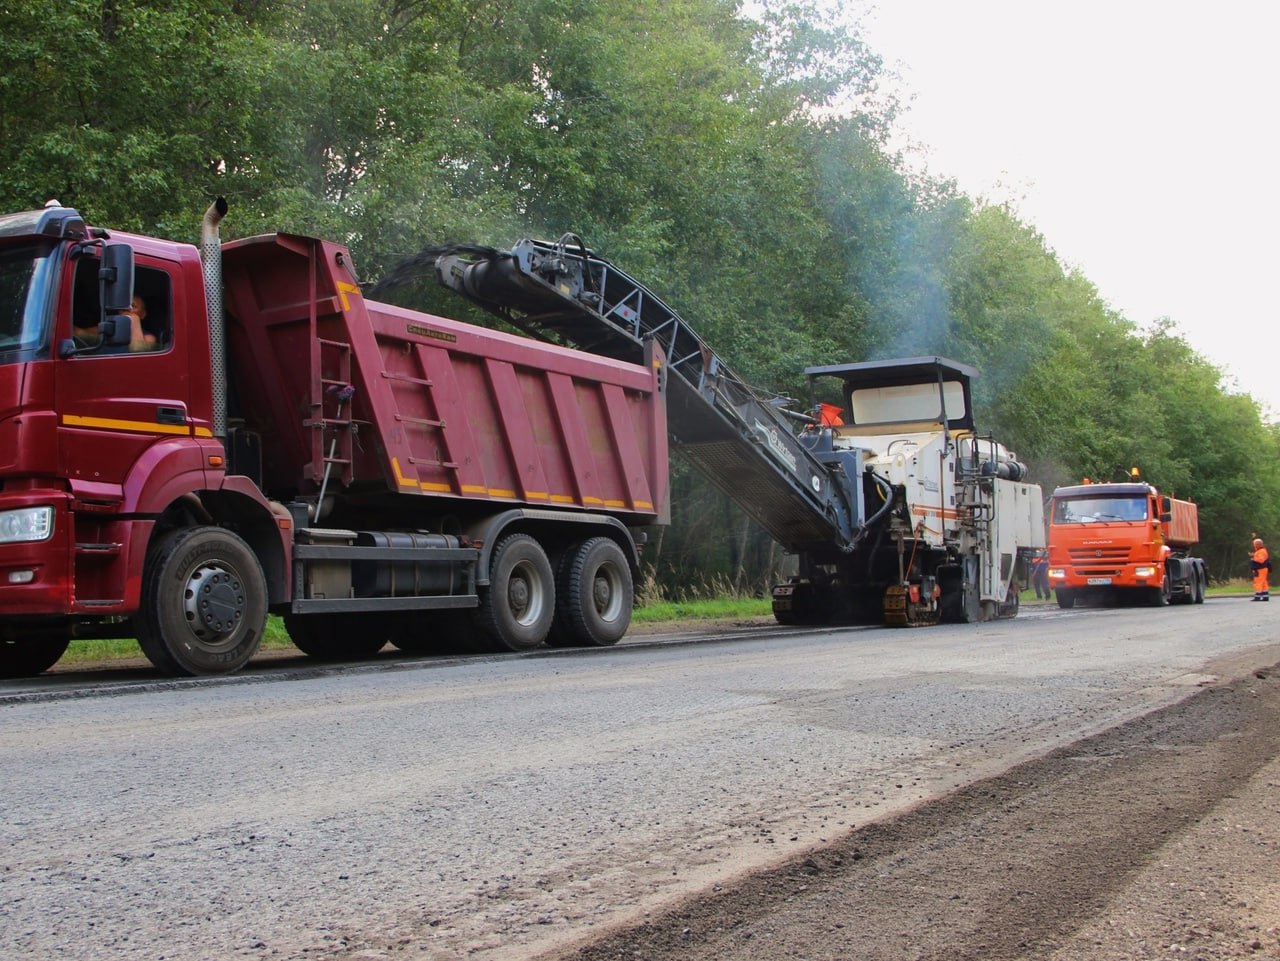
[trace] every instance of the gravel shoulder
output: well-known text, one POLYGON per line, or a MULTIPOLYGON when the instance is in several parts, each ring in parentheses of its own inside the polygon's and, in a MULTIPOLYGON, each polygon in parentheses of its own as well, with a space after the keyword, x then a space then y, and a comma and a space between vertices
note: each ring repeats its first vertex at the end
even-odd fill
POLYGON ((705 892, 662 914, 589 943, 541 956, 548 961, 586 961, 735 959, 739 961, 936 958, 951 961, 1014 959, 1129 961, 1133 959, 1280 959, 1280 672, 1274 667, 1205 687, 1178 703, 846 836, 778 867, 705 892))

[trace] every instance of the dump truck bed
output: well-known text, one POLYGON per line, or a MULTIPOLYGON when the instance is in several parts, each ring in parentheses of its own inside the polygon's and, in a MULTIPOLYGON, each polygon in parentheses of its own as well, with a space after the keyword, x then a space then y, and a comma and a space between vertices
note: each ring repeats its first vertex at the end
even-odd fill
POLYGON ((1194 502, 1170 498, 1171 518, 1167 525, 1166 541, 1172 547, 1190 547, 1199 541, 1198 527, 1198 507, 1194 502))
POLYGON ((498 502, 610 513, 633 525, 665 520, 668 460, 663 359, 656 350, 643 365, 613 360, 445 318, 364 300, 343 247, 309 238, 277 234, 233 242, 223 248, 232 415, 263 436, 263 485, 272 496, 314 493, 329 474, 328 490, 453 499, 460 503, 498 502))

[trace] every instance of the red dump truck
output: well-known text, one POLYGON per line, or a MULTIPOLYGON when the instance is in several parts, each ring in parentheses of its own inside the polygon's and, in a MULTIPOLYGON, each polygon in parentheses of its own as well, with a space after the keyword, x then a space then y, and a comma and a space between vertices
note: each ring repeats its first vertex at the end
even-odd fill
POLYGON ((1048 544, 1048 577, 1060 607, 1071 608, 1079 601, 1110 603, 1135 600, 1157 606, 1178 603, 1203 603, 1208 582, 1207 563, 1190 552, 1199 539, 1198 508, 1194 502, 1161 495, 1155 487, 1135 478, 1123 483, 1089 483, 1057 488, 1052 495, 1048 544))
POLYGON ((668 466, 664 357, 653 344, 643 363, 625 362, 364 300, 346 248, 315 239, 279 233, 220 245, 216 228, 227 207, 221 200, 207 213, 200 247, 90 227, 74 209, 57 206, 0 217, 0 676, 29 676, 54 664, 73 637, 135 637, 156 668, 171 675, 234 672, 256 653, 268 612, 280 613, 298 648, 317 657, 370 655, 389 641, 407 651, 430 650, 463 635, 495 649, 520 650, 541 644, 606 645, 618 641, 629 625, 644 526, 666 522, 668 466), (139 339, 126 317, 136 295, 145 306, 146 339, 139 339))

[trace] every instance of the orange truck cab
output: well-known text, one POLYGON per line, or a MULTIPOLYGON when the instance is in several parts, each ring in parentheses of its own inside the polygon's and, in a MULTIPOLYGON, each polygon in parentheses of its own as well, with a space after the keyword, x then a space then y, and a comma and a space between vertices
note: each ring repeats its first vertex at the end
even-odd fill
POLYGON ((1048 541, 1049 581, 1060 607, 1073 608, 1078 600, 1106 604, 1132 601, 1158 606, 1176 603, 1203 603, 1208 580, 1206 561, 1190 555, 1189 550, 1198 540, 1198 512, 1196 503, 1162 495, 1153 485, 1136 481, 1121 483, 1091 483, 1057 488, 1052 495, 1048 541))

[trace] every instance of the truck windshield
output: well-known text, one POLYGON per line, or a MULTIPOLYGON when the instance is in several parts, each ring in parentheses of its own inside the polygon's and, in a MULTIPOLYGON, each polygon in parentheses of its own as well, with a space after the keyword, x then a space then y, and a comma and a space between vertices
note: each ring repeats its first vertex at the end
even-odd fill
POLYGON ((1051 520, 1055 524, 1077 524, 1122 521, 1139 521, 1147 519, 1147 501, 1145 497, 1114 496, 1110 497, 1088 497, 1055 499, 1051 520))
POLYGON ((48 276, 50 265, 49 249, 47 245, 22 244, 16 246, 0 247, 0 364, 28 359, 31 353, 43 347, 46 341, 48 276))
MULTIPOLYGON (((857 389, 852 392, 850 400, 854 422, 858 424, 876 424, 918 421, 938 421, 944 412, 940 410, 939 389, 936 381, 927 383, 857 389)), ((966 414, 963 384, 955 381, 948 381, 943 383, 943 399, 947 419, 961 418, 966 414)))

